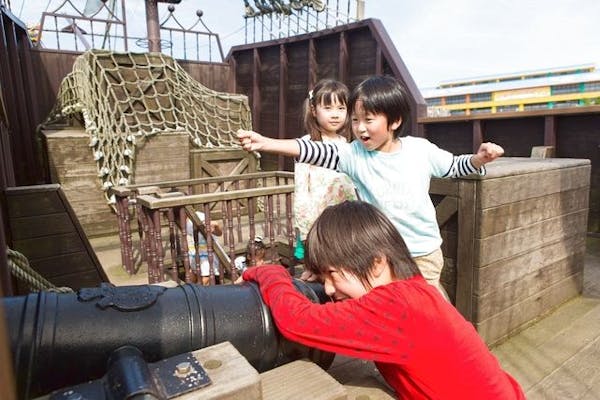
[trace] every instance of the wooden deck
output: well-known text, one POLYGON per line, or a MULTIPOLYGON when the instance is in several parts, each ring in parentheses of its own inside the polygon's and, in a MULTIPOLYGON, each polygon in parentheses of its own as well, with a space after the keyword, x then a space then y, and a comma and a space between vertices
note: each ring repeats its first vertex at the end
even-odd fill
POLYGON ((497 356, 504 368, 512 374, 521 384, 526 392, 528 399, 556 399, 583 400, 600 399, 600 238, 587 238, 586 249, 583 295, 566 303, 546 317, 493 349, 493 353, 497 356))
MULTIPOLYGON (((529 400, 572 399, 591 400, 600 398, 600 238, 587 237, 583 295, 564 304, 526 329, 502 343, 492 348, 492 352, 497 356, 502 366, 520 382, 529 400)), ((366 398, 373 400, 394 398, 372 363, 338 356, 331 367, 327 372, 346 387, 349 399, 366 398)), ((148 281, 143 271, 131 278, 114 266, 106 271, 115 284, 142 284, 148 281)), ((93 238, 92 242, 102 263, 117 260, 120 255, 118 248, 113 249, 111 243, 93 238)))

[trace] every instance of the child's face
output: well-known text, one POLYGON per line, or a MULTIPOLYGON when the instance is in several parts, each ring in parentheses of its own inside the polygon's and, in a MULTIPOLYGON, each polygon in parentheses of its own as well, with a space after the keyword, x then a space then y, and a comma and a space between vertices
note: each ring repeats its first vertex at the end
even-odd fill
POLYGON ((386 285, 394 281, 392 270, 388 262, 386 257, 375 257, 372 265, 367 275, 368 287, 354 274, 346 271, 342 268, 334 267, 329 267, 327 273, 321 276, 326 294, 331 297, 336 301, 359 298, 370 291, 371 289, 379 286, 386 285))
POLYGON ((347 117, 347 109, 346 105, 339 102, 337 98, 334 97, 332 103, 328 105, 322 103, 317 105, 315 109, 313 109, 312 114, 316 119, 318 124, 324 132, 323 133, 335 135, 343 127, 347 117))
POLYGON ((388 126, 388 121, 386 116, 382 114, 373 114, 364 110, 361 100, 358 100, 355 105, 353 113, 351 117, 353 134, 363 145, 367 150, 372 151, 393 152, 399 148, 399 142, 394 140, 394 131, 400 126, 401 121, 394 122, 388 126))
POLYGON ((368 291, 360 280, 353 274, 334 267, 330 267, 327 274, 322 276, 325 291, 328 296, 332 297, 335 301, 339 301, 347 299, 355 299, 360 297, 367 293, 368 291))

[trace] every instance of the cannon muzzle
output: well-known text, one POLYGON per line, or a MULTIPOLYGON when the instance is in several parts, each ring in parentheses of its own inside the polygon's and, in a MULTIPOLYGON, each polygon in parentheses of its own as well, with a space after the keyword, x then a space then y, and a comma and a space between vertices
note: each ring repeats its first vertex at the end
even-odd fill
MULTIPOLYGON (((19 398, 27 399, 48 393, 54 390, 100 377, 105 373, 109 355, 116 349, 125 345, 135 346, 142 352, 146 361, 152 362, 226 341, 231 342, 253 367, 261 372, 300 358, 308 358, 325 368, 329 367, 335 355, 287 341, 279 334, 255 284, 246 283, 241 285, 202 286, 189 284, 171 288, 147 285, 115 287, 105 284, 97 288, 80 289, 77 294, 63 294, 44 292, 2 299, 13 358, 19 398)), ((321 285, 294 280, 295 287, 314 302, 327 302, 321 285)))

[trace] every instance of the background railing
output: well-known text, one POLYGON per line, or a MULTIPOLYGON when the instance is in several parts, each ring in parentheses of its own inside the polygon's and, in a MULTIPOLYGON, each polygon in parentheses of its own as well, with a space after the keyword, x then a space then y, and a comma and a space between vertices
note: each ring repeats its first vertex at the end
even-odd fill
MULTIPOLYGON (((125 0, 100 2, 97 9, 81 9, 71 0, 64 0, 55 10, 42 13, 40 25, 29 28, 30 35, 36 47, 52 50, 81 52, 91 49, 103 49, 122 52, 133 51, 146 51, 149 47, 148 37, 132 35, 127 25, 125 0)), ((196 11, 197 20, 186 27, 177 18, 175 5, 168 4, 168 13, 158 27, 160 31, 160 47, 163 53, 183 60, 210 62, 223 62, 224 56, 219 35, 211 31, 202 20, 203 14, 201 10, 196 11)))
MULTIPOLYGON (((116 187, 111 190, 115 196, 123 266, 129 274, 136 273, 141 263, 147 262, 150 283, 160 282, 168 278, 179 281, 176 266, 183 266, 185 273, 185 281, 191 281, 193 277, 192 270, 194 266, 189 264, 187 243, 183 240, 186 236, 186 220, 190 219, 206 236, 210 265, 214 257, 218 257, 226 276, 235 279, 238 273, 234 266, 235 257, 245 250, 248 242, 260 234, 270 254, 267 258, 272 262, 282 261, 291 267, 293 263, 288 255, 294 244, 294 234, 292 226, 292 216, 293 172, 263 172, 212 178, 204 178, 125 187, 116 187), (219 223, 223 231, 222 244, 215 242, 212 235, 206 235, 206 226, 210 226, 211 221, 219 223), (194 210, 204 212, 205 218, 204 224, 194 216, 194 210), (166 249, 170 250, 170 262, 165 261, 166 249), (139 240, 134 240, 132 232, 138 231, 139 240), (279 260, 279 252, 283 253, 285 260, 279 260), (139 246, 136 253, 134 242, 139 246), (287 249, 278 249, 283 244, 287 249)), ((214 284, 214 273, 210 276, 214 284)))
POLYGON ((549 146, 554 148, 555 157, 589 159, 592 165, 590 183, 588 229, 589 234, 600 235, 600 106, 587 106, 562 109, 529 111, 481 115, 426 118, 420 118, 418 122, 423 128, 424 135, 431 141, 456 154, 469 153, 476 150, 481 142, 490 141, 501 144, 506 152, 506 156, 515 157, 529 157, 534 146, 549 146))

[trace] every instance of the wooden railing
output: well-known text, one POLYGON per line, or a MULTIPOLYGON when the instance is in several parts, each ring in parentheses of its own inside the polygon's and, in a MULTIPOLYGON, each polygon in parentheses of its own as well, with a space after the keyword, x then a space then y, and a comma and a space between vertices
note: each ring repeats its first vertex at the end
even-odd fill
MULTIPOLYGON (((188 218, 205 235, 208 247, 209 262, 212 266, 213 258, 218 256, 222 270, 220 276, 229 276, 232 280, 238 277, 233 261, 238 253, 260 232, 264 238, 265 244, 273 255, 267 259, 277 261, 274 254, 279 242, 285 242, 289 249, 293 247, 294 237, 292 223, 292 195, 294 191, 293 172, 272 171, 219 177, 163 182, 154 184, 113 188, 112 192, 115 196, 123 266, 130 275, 137 272, 132 231, 136 224, 139 237, 139 261, 146 261, 148 266, 149 282, 153 284, 169 278, 179 282, 177 265, 185 269, 185 282, 194 280, 193 267, 187 257, 188 249, 186 239, 186 222, 188 218), (214 240, 213 235, 206 235, 205 227, 217 220, 221 220, 223 233, 223 246, 214 240), (204 213, 206 220, 202 223, 195 214, 196 210, 204 213), (165 262, 166 247, 170 252, 170 263, 165 262), (165 265, 169 265, 170 269, 166 275, 165 265), (166 222, 161 221, 161 216, 166 217, 166 222)), ((211 282, 216 281, 211 267, 211 282)))

